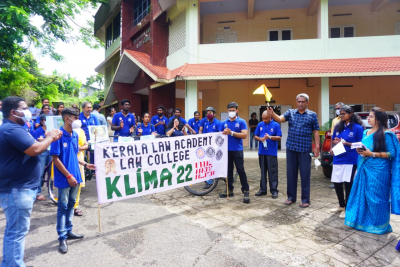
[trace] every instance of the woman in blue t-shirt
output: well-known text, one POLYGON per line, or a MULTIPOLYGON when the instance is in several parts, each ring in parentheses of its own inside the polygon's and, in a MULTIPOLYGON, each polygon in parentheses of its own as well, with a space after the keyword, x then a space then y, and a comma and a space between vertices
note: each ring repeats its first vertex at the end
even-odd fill
POLYGON ((166 134, 171 137, 178 136, 180 136, 187 135, 186 131, 185 131, 183 123, 178 119, 176 117, 173 121, 173 128, 168 129, 166 134))
POLYGON ((150 117, 149 113, 144 113, 142 116, 142 120, 143 122, 138 124, 136 128, 136 135, 139 136, 144 136, 154 134, 152 135, 157 135, 157 131, 156 133, 155 128, 150 122, 150 117))
POLYGON ((341 108, 340 113, 341 121, 336 125, 332 136, 334 146, 342 142, 346 151, 345 153, 335 156, 333 160, 333 167, 331 180, 334 184, 336 193, 339 201, 339 207, 330 210, 331 213, 336 213, 341 212, 339 218, 345 218, 345 210, 357 168, 357 161, 359 156, 356 149, 351 149, 352 142, 353 143, 362 141, 364 128, 362 125, 362 121, 360 117, 356 115, 351 107, 346 105, 341 108), (346 194, 346 198, 344 197, 343 185, 344 183, 346 194))

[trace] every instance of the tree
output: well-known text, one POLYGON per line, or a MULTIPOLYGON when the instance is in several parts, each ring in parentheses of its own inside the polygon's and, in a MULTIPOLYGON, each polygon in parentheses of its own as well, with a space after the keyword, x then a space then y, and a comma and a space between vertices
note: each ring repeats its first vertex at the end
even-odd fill
POLYGON ((95 7, 100 3, 107 3, 107 0, 7 0, 3 0, 0 4, 0 67, 9 67, 14 64, 27 52, 27 48, 31 45, 37 48, 42 55, 48 55, 55 60, 59 61, 63 59, 62 55, 55 51, 55 45, 57 41, 71 42, 80 40, 94 48, 103 46, 102 42, 93 36, 92 32, 87 35, 89 26, 81 27, 80 35, 72 35, 72 30, 71 23, 75 24, 74 19, 82 10, 90 6, 95 7), (44 22, 40 29, 32 24, 29 19, 34 16, 38 16, 42 18, 44 22))
POLYGON ((86 85, 89 86, 95 83, 97 83, 99 85, 99 89, 101 89, 104 84, 104 75, 100 73, 95 74, 97 75, 92 75, 89 77, 87 79, 86 85))

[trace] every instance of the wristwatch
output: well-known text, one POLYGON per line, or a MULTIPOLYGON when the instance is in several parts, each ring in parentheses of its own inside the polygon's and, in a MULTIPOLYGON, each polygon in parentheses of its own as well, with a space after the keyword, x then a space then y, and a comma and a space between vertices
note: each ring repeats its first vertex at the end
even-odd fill
POLYGON ((373 152, 373 158, 375 158, 376 154, 377 153, 373 152))
POLYGON ((233 137, 234 136, 234 132, 232 130, 231 132, 231 136, 233 137))
POLYGON ((85 163, 84 168, 86 168, 87 164, 88 163, 85 163))

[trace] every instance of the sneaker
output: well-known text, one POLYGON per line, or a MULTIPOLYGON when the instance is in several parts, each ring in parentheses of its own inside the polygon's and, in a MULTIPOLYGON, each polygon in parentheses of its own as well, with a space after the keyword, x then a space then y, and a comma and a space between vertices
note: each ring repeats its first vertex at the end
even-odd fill
POLYGON ((244 191, 244 194, 243 203, 250 203, 249 191, 244 191))
POLYGON ((344 219, 345 217, 345 211, 342 211, 339 216, 340 219, 344 219))
POLYGON ((334 213, 342 212, 346 209, 343 207, 337 207, 332 209, 329 211, 332 213, 334 213))
MULTIPOLYGON (((223 193, 219 194, 220 198, 226 198, 227 196, 227 192, 226 189, 223 193)), ((230 190, 229 188, 229 197, 233 197, 234 195, 233 190, 230 190)))

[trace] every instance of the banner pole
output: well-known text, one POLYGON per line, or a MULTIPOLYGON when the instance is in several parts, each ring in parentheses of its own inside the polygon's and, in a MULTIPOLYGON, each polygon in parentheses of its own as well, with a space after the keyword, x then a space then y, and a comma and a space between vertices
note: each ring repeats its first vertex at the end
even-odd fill
POLYGON ((228 181, 228 177, 226 177, 226 181, 227 191, 227 198, 229 201, 229 190, 228 181))
POLYGON ((99 228, 99 233, 101 233, 101 217, 100 214, 101 216, 100 211, 100 206, 102 205, 98 204, 98 214, 99 228))

